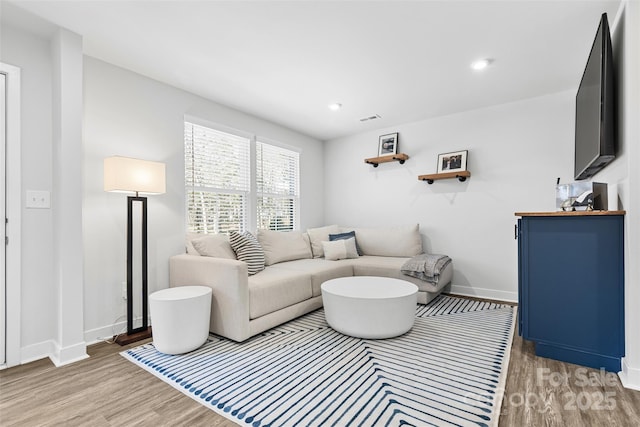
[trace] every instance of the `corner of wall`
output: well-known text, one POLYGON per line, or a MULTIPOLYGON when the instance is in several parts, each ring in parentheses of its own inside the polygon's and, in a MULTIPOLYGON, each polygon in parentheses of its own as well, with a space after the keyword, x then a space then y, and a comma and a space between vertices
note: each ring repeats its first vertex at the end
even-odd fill
POLYGON ((626 358, 622 358, 622 371, 618 373, 618 375, 621 381, 622 385, 626 388, 640 391, 640 369, 633 368, 628 365, 628 361, 626 358))
POLYGON ((86 343, 83 341, 67 347, 62 347, 55 343, 54 344, 54 352, 48 356, 57 368, 59 367, 89 358, 89 356, 86 352, 86 343))
POLYGON ((54 267, 57 272, 57 303, 58 337, 52 359, 57 366, 69 363, 86 357, 86 345, 83 339, 84 321, 83 289, 82 200, 78 197, 83 190, 82 161, 83 144, 82 135, 83 113, 83 64, 82 37, 67 30, 59 29, 52 41, 53 85, 53 194, 53 207, 54 267))
POLYGON ((90 357, 86 352, 86 345, 85 341, 63 348, 53 340, 48 340, 21 348, 20 364, 24 364, 47 358, 57 367, 64 366, 70 364, 90 357))

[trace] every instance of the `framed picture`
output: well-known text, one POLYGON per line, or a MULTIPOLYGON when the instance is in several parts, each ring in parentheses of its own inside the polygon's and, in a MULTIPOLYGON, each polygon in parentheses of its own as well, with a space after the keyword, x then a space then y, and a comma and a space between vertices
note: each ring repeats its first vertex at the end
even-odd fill
POLYGON ((452 172, 459 171, 463 171, 467 170, 467 160, 468 150, 439 154, 438 157, 437 173, 452 172))
POLYGON ((379 148, 378 155, 381 156, 389 155, 397 153, 398 133, 393 133, 391 134, 383 135, 379 137, 379 148))

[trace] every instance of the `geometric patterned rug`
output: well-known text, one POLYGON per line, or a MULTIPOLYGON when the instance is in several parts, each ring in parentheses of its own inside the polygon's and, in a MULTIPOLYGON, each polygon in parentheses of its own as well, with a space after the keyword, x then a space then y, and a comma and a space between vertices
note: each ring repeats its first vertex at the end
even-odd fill
POLYGON ((417 306, 415 324, 411 331, 399 337, 379 340, 353 338, 337 333, 327 325, 322 308, 240 343, 211 335, 207 343, 197 350, 183 355, 166 355, 156 351, 152 343, 122 352, 123 356, 202 404, 241 425, 257 427, 275 426, 497 426, 508 363, 516 311, 515 307, 441 295, 429 304, 417 306))

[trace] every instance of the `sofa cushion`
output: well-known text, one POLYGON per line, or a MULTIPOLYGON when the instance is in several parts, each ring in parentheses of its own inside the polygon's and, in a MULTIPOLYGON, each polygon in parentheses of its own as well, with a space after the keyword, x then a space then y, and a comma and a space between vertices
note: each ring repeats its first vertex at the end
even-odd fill
POLYGON ((260 245, 254 236, 247 231, 242 234, 232 230, 229 235, 229 241, 231 246, 235 252, 238 260, 246 262, 249 277, 265 269, 265 256, 260 245))
POLYGON ((249 301, 250 319, 254 319, 287 307, 308 299, 312 298, 311 275, 305 272, 269 267, 259 274, 249 277, 248 283, 249 291, 249 301))
POLYGON ((404 257, 368 256, 363 256, 355 259, 342 262, 348 262, 352 265, 355 276, 370 276, 389 277, 404 280, 412 283, 418 286, 419 291, 433 292, 437 292, 443 287, 451 281, 452 273, 452 264, 450 263, 440 275, 440 280, 438 284, 433 284, 410 276, 404 275, 401 271, 401 266, 410 258, 404 257))
POLYGON ((330 241, 329 235, 333 233, 333 234, 341 232, 338 225, 330 225, 325 227, 313 228, 307 229, 307 233, 309 237, 312 251, 314 258, 320 258, 324 256, 324 250, 323 252, 322 241, 330 241))
POLYGON ((355 228, 356 238, 363 255, 367 255, 397 257, 411 257, 422 253, 422 240, 419 231, 419 224, 410 226, 371 228, 355 228))
POLYGON ((311 245, 311 249, 314 258, 322 258, 324 255, 324 251, 322 248, 322 242, 329 242, 329 235, 333 233, 339 233, 341 228, 334 224, 335 225, 328 225, 324 227, 312 228, 307 229, 307 234, 309 238, 311 245))
POLYGON ((282 231, 258 230, 258 240, 264 251, 265 257, 265 264, 269 266, 280 262, 301 259, 312 258, 311 249, 308 236, 304 233, 297 231, 282 231))
POLYGON ((311 278, 312 296, 315 297, 321 295, 321 284, 328 280, 343 277, 348 277, 353 275, 353 266, 346 261, 329 261, 322 259, 302 259, 280 263, 268 268, 271 269, 278 269, 309 273, 311 278))
POLYGON ((334 260, 357 258, 358 254, 356 247, 355 238, 351 237, 352 238, 335 240, 333 241, 323 242, 323 248, 326 260, 334 260))
POLYGON ((192 240, 203 236, 203 234, 188 232, 186 233, 185 242, 185 249, 187 254, 199 256, 200 255, 196 249, 194 247, 192 243, 192 240))
POLYGON ((213 257, 231 259, 236 259, 236 254, 233 250, 229 242, 227 235, 223 234, 205 234, 191 240, 191 243, 199 255, 213 257))

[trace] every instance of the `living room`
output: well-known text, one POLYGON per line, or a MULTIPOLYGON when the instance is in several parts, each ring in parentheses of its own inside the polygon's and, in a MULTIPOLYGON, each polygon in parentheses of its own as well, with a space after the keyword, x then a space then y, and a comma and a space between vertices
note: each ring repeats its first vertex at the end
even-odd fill
MULTIPOLYGON (((77 29, 70 31, 36 16, 39 6, 3 0, 1 62, 20 67, 22 88, 20 200, 27 189, 51 192, 52 209, 21 209, 20 286, 7 282, 7 363, 14 366, 49 357, 59 366, 86 358, 86 346, 112 334, 115 326, 122 327, 126 303, 121 297, 124 278, 125 197, 103 191, 102 161, 117 154, 167 163, 167 193, 149 198, 149 292, 169 287, 168 258, 184 251, 184 120, 187 116, 274 140, 299 149, 301 180, 300 230, 330 224, 369 226, 419 224, 426 251, 449 254, 456 264, 451 293, 505 301, 517 302, 518 259, 514 212, 555 211, 555 183, 573 181, 573 148, 575 93, 600 14, 608 11, 618 68, 620 149, 616 160, 592 179, 617 189, 620 209, 626 210, 625 259, 637 259, 640 249, 638 225, 640 173, 629 163, 639 155, 637 118, 640 106, 638 87, 640 7, 636 1, 608 2, 575 2, 577 26, 588 28, 581 44, 565 55, 574 55, 578 64, 571 79, 557 83, 557 89, 526 98, 422 116, 396 122, 384 122, 393 111, 362 111, 362 115, 381 114, 382 120, 362 125, 362 131, 324 136, 313 136, 208 97, 163 83, 158 75, 142 75, 84 53, 90 44, 77 29), (468 149, 468 169, 472 175, 467 181, 445 180, 429 185, 416 177, 435 172, 438 154, 468 149), (411 156, 404 164, 392 163, 373 168, 362 160, 377 155, 380 135, 399 133, 399 150, 411 156)), ((640 299, 640 268, 628 261, 625 266, 626 351, 622 379, 629 388, 640 389, 640 337, 633 334, 640 322, 634 301, 640 299)), ((495 63, 477 78, 478 84, 498 91, 507 84, 499 68, 509 65, 509 57, 496 56, 495 63)), ((542 80, 553 64, 533 64, 542 80)), ((380 58, 380 67, 394 67, 394 58, 380 58)), ((247 91, 239 81, 225 83, 239 91, 247 91)), ((343 116, 354 100, 331 100, 343 103, 343 116)), ((362 91, 390 91, 394 88, 364 87, 362 91)), ((154 35, 147 35, 151 51, 162 50, 151 41, 154 35)), ((530 35, 545 29, 541 22, 530 35)), ((466 90, 451 86, 452 93, 466 90)), ((166 67, 176 62, 168 56, 166 67)), ((428 97, 428 93, 406 95, 428 97)), ((566 23, 568 33, 574 24, 566 23)))

